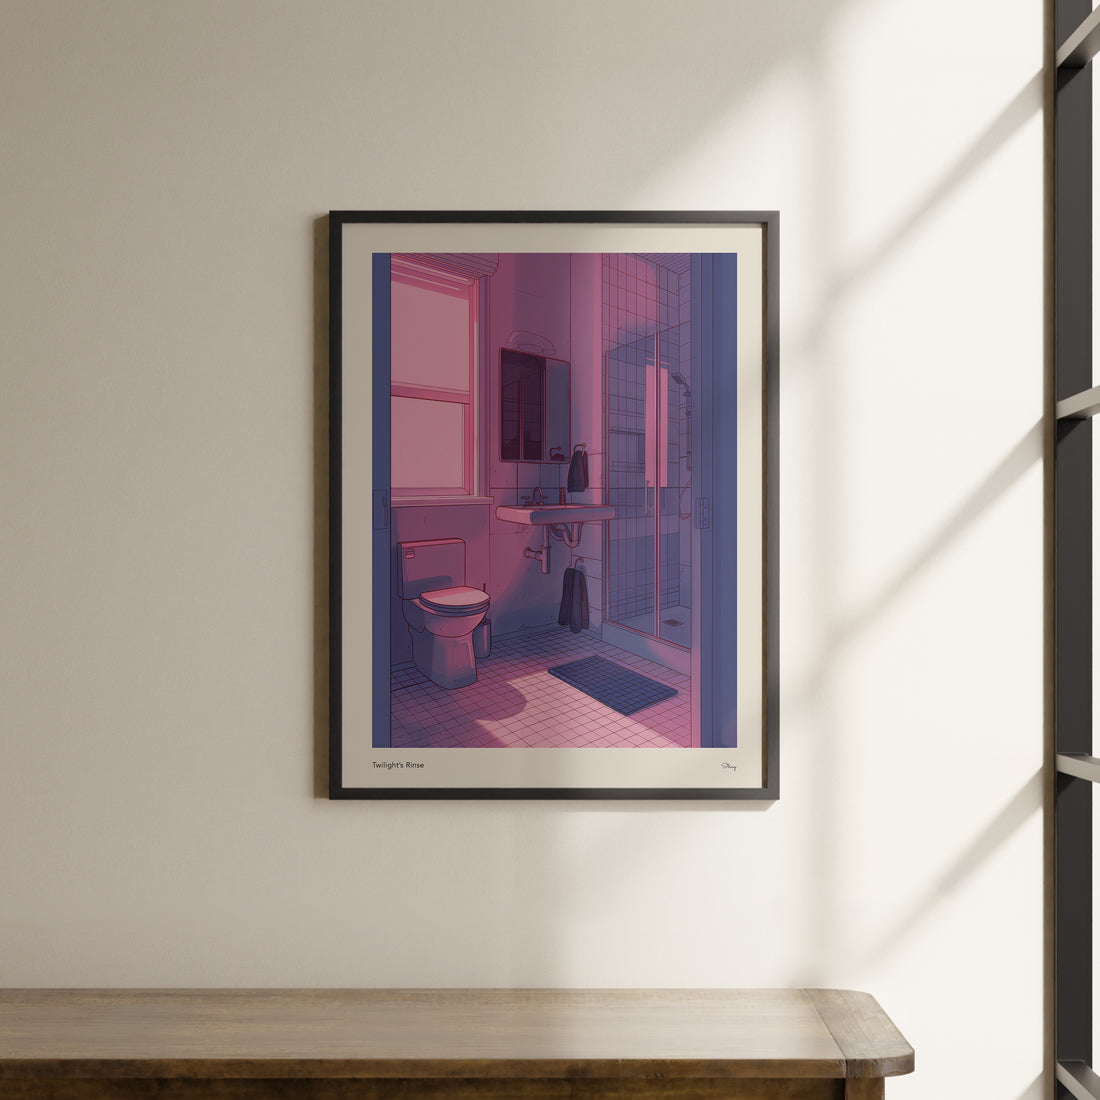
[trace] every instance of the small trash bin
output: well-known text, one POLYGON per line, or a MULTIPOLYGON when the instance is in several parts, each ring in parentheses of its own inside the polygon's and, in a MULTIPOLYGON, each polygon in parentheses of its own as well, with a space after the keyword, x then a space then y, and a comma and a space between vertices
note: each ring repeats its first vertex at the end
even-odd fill
POLYGON ((491 622, 487 618, 474 629, 472 637, 472 642, 474 654, 477 659, 484 659, 490 655, 491 647, 491 622))

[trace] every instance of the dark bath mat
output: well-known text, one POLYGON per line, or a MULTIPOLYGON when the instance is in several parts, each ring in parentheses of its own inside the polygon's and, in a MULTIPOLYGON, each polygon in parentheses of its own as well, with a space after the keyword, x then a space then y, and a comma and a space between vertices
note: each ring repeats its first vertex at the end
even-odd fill
POLYGON ((677 691, 651 678, 621 666, 600 656, 591 656, 562 665, 549 668, 547 672, 623 715, 629 715, 676 695, 677 691))

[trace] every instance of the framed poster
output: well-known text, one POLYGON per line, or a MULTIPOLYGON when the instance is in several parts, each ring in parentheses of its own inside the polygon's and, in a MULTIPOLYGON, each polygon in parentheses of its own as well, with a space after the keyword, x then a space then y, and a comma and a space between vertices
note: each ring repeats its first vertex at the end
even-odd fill
POLYGON ((342 212, 330 213, 331 674, 330 798, 778 798, 778 213, 342 212))

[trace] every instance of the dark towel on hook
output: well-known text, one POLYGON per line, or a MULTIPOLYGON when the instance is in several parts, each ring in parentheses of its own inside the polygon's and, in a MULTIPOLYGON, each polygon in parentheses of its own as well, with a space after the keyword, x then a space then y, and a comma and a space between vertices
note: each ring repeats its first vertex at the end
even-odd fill
POLYGON ((580 569, 570 566, 563 572, 563 589, 558 618, 559 625, 569 625, 571 631, 577 633, 589 626, 589 612, 586 576, 580 569))
POLYGON ((571 632, 577 633, 589 626, 589 611, 586 578, 585 573, 578 569, 573 569, 574 577, 572 585, 572 599, 571 604, 570 627, 571 632))
POLYGON ((563 573, 563 589, 558 618, 558 624, 564 626, 570 623, 572 615, 572 608, 577 571, 570 566, 563 573))
POLYGON ((584 492, 588 487, 588 464, 586 451, 581 447, 573 451, 567 475, 567 491, 571 493, 584 492))

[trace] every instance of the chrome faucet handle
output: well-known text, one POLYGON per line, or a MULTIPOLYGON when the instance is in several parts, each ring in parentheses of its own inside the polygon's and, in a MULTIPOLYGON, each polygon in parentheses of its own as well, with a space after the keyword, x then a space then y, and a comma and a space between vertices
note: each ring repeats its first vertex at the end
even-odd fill
POLYGON ((533 491, 532 498, 532 503, 538 505, 545 504, 545 497, 541 486, 536 486, 533 491))

